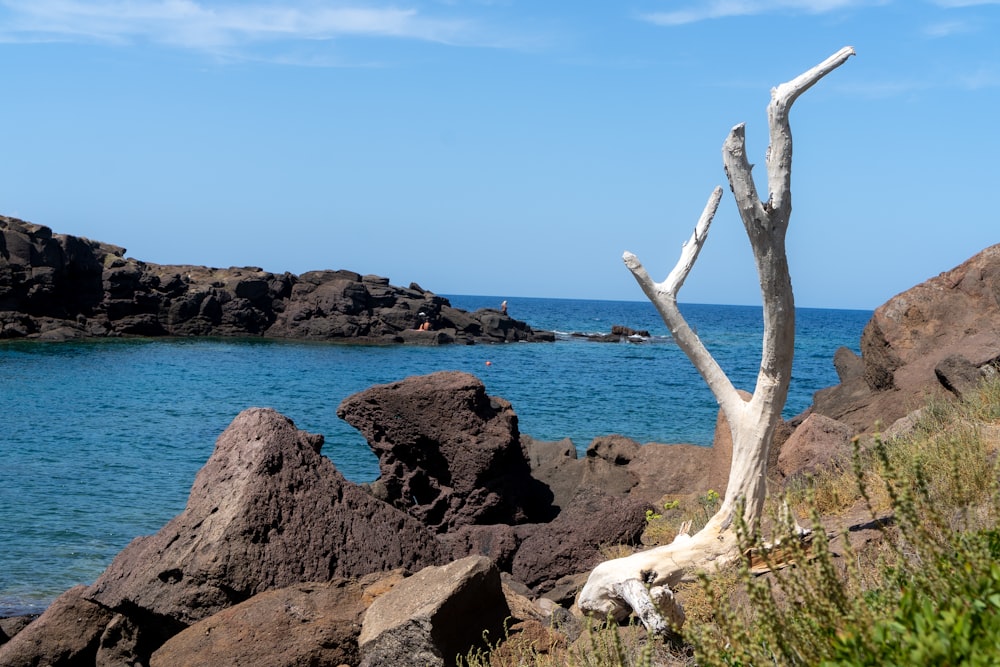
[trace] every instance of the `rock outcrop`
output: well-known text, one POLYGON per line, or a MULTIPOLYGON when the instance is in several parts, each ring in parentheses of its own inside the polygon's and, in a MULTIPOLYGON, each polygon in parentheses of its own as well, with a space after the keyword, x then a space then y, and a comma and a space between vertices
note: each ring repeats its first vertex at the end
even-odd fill
POLYGON ((852 451, 851 440, 854 434, 849 426, 820 414, 812 414, 807 417, 782 446, 778 459, 776 472, 785 479, 816 472, 834 465, 848 465, 852 451))
POLYGON ((835 362, 841 384, 815 393, 812 411, 842 422, 858 433, 868 433, 887 428, 894 422, 924 405, 929 398, 959 396, 1000 361, 1000 244, 987 248, 957 267, 928 280, 894 297, 877 309, 862 333, 860 359, 848 350, 838 351, 835 362))
POLYGON ((429 345, 485 342, 554 341, 554 333, 538 331, 491 308, 469 313, 453 308, 448 300, 411 283, 407 288, 390 285, 387 278, 343 270, 274 274, 255 267, 210 268, 201 266, 153 264, 126 257, 122 247, 70 235, 54 234, 49 228, 0 215, 0 338, 26 338, 50 340, 85 337, 130 336, 252 336, 322 340, 343 340, 381 344, 403 343, 429 345))
POLYGON ((409 513, 441 534, 462 526, 490 524, 513 524, 548 520, 554 516, 550 491, 532 477, 527 457, 521 447, 516 414, 508 401, 487 395, 483 383, 471 374, 459 372, 439 372, 376 386, 342 400, 336 414, 360 431, 379 460, 381 476, 372 486, 374 495, 409 513))
POLYGON ((667 494, 672 498, 701 496, 711 489, 723 495, 726 489, 732 455, 732 441, 728 423, 720 410, 717 418, 713 446, 707 447, 685 444, 640 443, 620 435, 601 436, 592 441, 581 459, 571 441, 543 442, 522 436, 532 467, 532 475, 547 486, 553 494, 553 504, 562 510, 571 506, 577 494, 598 491, 614 495, 626 495, 638 501, 656 504, 667 494))
POLYGON ((401 567, 415 570, 440 562, 439 548, 431 533, 415 519, 374 498, 344 478, 320 452, 324 438, 298 430, 290 420, 270 409, 253 408, 242 412, 217 440, 215 451, 195 478, 186 509, 153 536, 138 538, 125 548, 93 585, 88 598, 120 613, 156 619, 161 626, 178 630, 266 590, 301 582, 326 581, 334 577, 354 577, 401 567))
MULTIPOLYGON (((297 626, 303 637, 298 647, 285 647, 283 655, 307 655, 317 640, 328 648, 335 635, 337 646, 349 653, 359 625, 350 621, 360 610, 341 609, 345 618, 309 616, 309 607, 342 598, 340 587, 355 591, 355 584, 342 581, 398 569, 415 571, 444 561, 441 544, 423 524, 344 479, 329 460, 319 455, 324 438, 301 431, 290 420, 269 409, 252 408, 241 413, 217 440, 215 451, 197 475, 185 510, 152 536, 138 538, 125 548, 92 586, 71 588, 40 616, 0 648, 0 665, 60 664, 73 665, 147 664, 148 657, 179 631, 270 590, 293 587, 273 598, 297 601, 301 614, 287 623, 312 623, 310 628, 297 626), (323 585, 314 582, 342 582, 323 585)), ((174 644, 170 654, 196 663, 208 648, 189 637, 174 644)), ((234 619, 245 618, 280 604, 267 597, 233 614, 234 619)), ((254 640, 261 647, 273 636, 258 627, 254 640)), ((248 635, 234 625, 231 637, 248 635)))

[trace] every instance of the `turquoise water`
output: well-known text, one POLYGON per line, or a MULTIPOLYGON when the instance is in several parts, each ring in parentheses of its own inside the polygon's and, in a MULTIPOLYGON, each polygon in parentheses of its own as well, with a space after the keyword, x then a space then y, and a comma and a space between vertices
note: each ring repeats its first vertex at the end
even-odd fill
MULTIPOLYGON (((184 507, 193 476, 211 453, 216 438, 242 409, 254 406, 272 407, 293 419, 300 428, 327 436, 323 451, 351 481, 374 480, 378 465, 360 434, 335 416, 342 399, 372 385, 441 370, 464 370, 480 377, 491 394, 511 400, 523 433, 548 441, 568 437, 583 451, 594 437, 618 432, 641 442, 710 444, 716 415, 715 400, 684 356, 668 338, 665 326, 649 303, 517 298, 507 298, 511 315, 539 329, 607 333, 614 324, 649 330, 653 338, 642 345, 587 342, 560 335, 557 343, 428 347, 367 347, 339 344, 227 339, 115 340, 42 344, 11 342, 0 344, 0 444, 0 616, 43 609, 57 594, 77 583, 90 583, 133 537, 154 532, 184 507)), ((803 309, 798 311, 796 356, 786 417, 799 413, 811 403, 813 392, 838 382, 831 358, 840 345, 856 349, 870 311, 803 309)), ((759 362, 761 328, 759 307, 683 305, 684 314, 737 386, 751 391, 759 362)), ((503 297, 449 296, 454 306, 468 310, 498 306, 503 297)))

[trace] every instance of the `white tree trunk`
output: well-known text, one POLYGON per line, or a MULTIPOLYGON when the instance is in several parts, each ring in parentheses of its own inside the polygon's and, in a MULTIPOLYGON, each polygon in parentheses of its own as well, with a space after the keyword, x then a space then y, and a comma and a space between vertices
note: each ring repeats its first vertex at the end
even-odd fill
POLYGON ((587 614, 609 615, 621 621, 634 611, 648 628, 661 633, 665 625, 683 623, 683 613, 668 590, 692 571, 726 564, 738 556, 738 544, 733 524, 737 507, 743 506, 743 520, 751 527, 757 526, 765 501, 768 451, 786 399, 791 377, 794 343, 794 301, 785 248, 785 236, 791 212, 791 169, 792 143, 788 115, 791 105, 803 92, 856 53, 847 46, 812 69, 772 90, 768 111, 770 142, 766 158, 769 195, 767 202, 760 201, 745 152, 744 124, 733 127, 723 145, 723 165, 754 255, 762 295, 764 328, 762 357, 754 394, 745 401, 679 312, 676 296, 697 258, 722 197, 721 186, 714 189, 689 241, 685 244, 676 266, 661 284, 653 281, 635 255, 625 252, 624 261, 669 328, 671 334, 710 387, 731 427, 733 446, 732 461, 726 495, 718 512, 693 537, 683 530, 671 544, 601 563, 593 570, 578 598, 578 606, 587 614), (670 623, 648 609, 656 601, 670 623))

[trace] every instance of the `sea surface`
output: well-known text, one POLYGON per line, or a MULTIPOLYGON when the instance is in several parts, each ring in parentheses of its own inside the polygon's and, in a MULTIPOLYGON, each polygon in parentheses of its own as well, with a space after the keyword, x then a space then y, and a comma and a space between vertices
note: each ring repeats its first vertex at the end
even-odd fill
MULTIPOLYGON (((361 435, 335 415, 341 400, 370 386, 442 370, 462 370, 480 377, 490 394, 510 400, 519 418, 520 431, 540 440, 571 439, 581 453, 596 436, 618 433, 642 442, 711 444, 717 403, 648 302, 636 302, 469 296, 448 296, 461 309, 496 308, 507 298, 510 316, 559 335, 555 343, 425 347, 382 347, 243 339, 136 339, 54 343, 0 342, 0 616, 40 612, 61 592, 78 583, 90 584, 132 538, 153 533, 183 509, 193 477, 212 452, 214 441, 240 411, 253 406, 273 407, 307 431, 325 434, 324 452, 350 481, 367 482, 378 476, 377 462, 361 435), (642 343, 596 343, 571 336, 571 332, 608 333, 615 324, 650 332, 651 337, 642 343)), ((843 345, 856 351, 870 311, 799 309, 792 385, 784 416, 793 417, 811 404, 813 392, 838 382, 832 361, 835 350, 843 345)), ((685 316, 738 388, 752 391, 759 363, 762 331, 760 307, 681 305, 685 316)))

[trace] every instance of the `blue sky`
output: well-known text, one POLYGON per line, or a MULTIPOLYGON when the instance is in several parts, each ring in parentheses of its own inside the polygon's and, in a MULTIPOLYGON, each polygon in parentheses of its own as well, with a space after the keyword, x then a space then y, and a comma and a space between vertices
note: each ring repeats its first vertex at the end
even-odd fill
MULTIPOLYGON (((1000 175, 1000 0, 821 0, 635 1, 397 0, 374 2, 159 0, 0 0, 0 212, 73 234, 125 246, 129 255, 149 262, 255 266, 278 272, 341 268, 387 276, 395 284, 417 283, 436 293, 642 300, 642 293, 620 260, 623 250, 634 251, 658 280, 671 270, 714 185, 725 185, 720 146, 732 125, 746 122, 749 154, 763 179, 768 92, 849 44, 858 54, 799 99, 791 114, 794 141, 793 212, 787 247, 799 306, 868 309, 1000 241, 995 193, 1000 175)), ((705 247, 679 298, 684 303, 755 304, 760 298, 748 243, 728 190, 705 247)))

